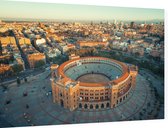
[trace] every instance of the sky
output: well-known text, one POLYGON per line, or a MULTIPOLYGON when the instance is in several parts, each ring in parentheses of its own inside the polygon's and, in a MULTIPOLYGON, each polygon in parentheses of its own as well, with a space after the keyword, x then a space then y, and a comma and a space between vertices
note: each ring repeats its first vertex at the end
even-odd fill
POLYGON ((164 18, 164 10, 162 9, 155 9, 135 8, 125 8, 121 7, 103 6, 83 5, 62 4, 52 3, 39 3, 12 1, 8 1, 0 0, 0 19, 6 18, 8 19, 12 18, 19 19, 41 19, 62 20, 75 20, 102 21, 108 21, 116 19, 117 20, 130 20, 134 21, 138 20, 142 21, 153 20, 160 19, 158 20, 163 20, 164 18))

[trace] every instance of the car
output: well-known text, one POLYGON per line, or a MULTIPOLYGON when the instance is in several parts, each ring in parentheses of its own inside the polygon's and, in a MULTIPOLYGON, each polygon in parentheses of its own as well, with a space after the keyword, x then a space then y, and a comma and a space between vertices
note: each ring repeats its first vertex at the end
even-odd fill
POLYGON ((29 94, 26 92, 24 92, 23 95, 25 97, 29 94))
POLYGON ((52 91, 50 91, 47 93, 51 95, 52 93, 52 91))
POLYGON ((6 105, 11 103, 11 102, 10 98, 8 101, 7 99, 5 103, 6 105))

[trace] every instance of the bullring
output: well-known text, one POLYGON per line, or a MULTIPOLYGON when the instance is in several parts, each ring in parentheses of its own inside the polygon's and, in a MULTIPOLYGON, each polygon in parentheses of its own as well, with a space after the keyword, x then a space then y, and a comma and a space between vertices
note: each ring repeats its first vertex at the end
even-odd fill
POLYGON ((59 104, 63 107, 68 109, 72 111, 76 109, 86 110, 90 110, 97 109, 95 110, 103 109, 107 109, 116 107, 120 104, 126 99, 129 94, 129 92, 134 90, 136 82, 136 77, 138 72, 138 68, 133 65, 129 65, 112 59, 101 57, 82 57, 84 58, 79 58, 71 60, 65 62, 59 66, 56 63, 51 66, 52 75, 51 82, 53 98, 53 102, 59 104))

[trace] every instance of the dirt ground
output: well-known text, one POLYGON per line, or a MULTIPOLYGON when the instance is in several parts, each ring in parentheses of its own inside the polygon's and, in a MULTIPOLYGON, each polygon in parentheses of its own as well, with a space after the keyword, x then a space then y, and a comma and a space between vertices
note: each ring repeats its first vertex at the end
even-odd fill
POLYGON ((109 78, 102 74, 87 74, 80 76, 77 80, 81 82, 89 83, 93 83, 106 82, 110 81, 109 78))

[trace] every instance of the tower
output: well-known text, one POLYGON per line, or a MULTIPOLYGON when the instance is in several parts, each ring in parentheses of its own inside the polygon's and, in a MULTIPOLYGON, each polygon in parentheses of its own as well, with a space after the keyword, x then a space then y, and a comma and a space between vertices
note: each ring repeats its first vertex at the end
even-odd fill
POLYGON ((130 72, 131 78, 132 88, 135 88, 136 82, 136 77, 138 74, 138 67, 134 65, 133 65, 131 66, 130 67, 130 72))
POLYGON ((57 79, 58 78, 57 71, 57 70, 59 66, 57 64, 53 64, 51 67, 51 79, 50 79, 51 81, 51 85, 53 97, 53 102, 55 103, 56 102, 55 97, 55 93, 56 91, 55 88, 56 90, 54 82, 56 78, 57 79))

